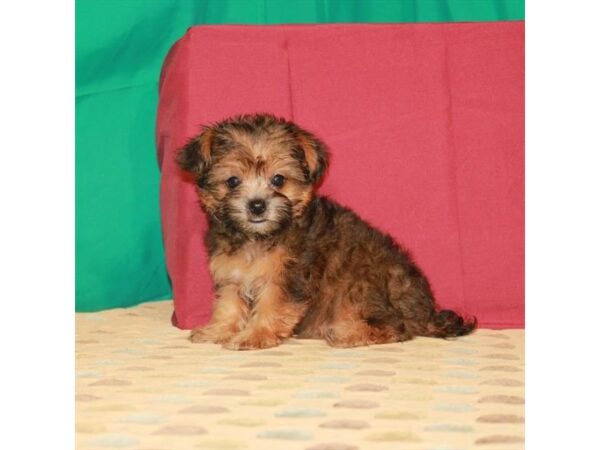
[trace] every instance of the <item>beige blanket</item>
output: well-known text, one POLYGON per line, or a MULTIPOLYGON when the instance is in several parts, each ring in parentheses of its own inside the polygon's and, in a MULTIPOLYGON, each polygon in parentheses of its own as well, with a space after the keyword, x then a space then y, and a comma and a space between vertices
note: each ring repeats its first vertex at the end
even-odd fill
POLYGON ((186 340, 188 333, 170 326, 171 301, 160 301, 131 308, 76 314, 76 441, 78 449, 165 449, 346 450, 413 449, 417 450, 520 449, 524 448, 524 330, 479 330, 473 335, 455 340, 420 338, 409 342, 351 349, 332 349, 319 340, 292 340, 275 349, 241 352, 226 350, 217 345, 193 344, 186 340))

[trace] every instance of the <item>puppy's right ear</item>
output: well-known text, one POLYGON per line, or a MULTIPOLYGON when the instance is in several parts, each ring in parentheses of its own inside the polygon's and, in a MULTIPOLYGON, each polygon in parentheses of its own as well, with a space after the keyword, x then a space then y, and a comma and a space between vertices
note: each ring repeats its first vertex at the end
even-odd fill
POLYGON ((204 175, 211 163, 212 148, 215 131, 211 128, 206 128, 200 135, 191 139, 186 146, 181 149, 177 156, 177 163, 182 169, 193 174, 199 179, 204 175))

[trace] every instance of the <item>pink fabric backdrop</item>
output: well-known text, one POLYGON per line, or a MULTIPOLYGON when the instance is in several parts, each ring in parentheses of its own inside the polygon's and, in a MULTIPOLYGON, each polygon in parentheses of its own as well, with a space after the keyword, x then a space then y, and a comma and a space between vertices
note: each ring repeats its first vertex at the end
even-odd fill
POLYGON ((199 131, 200 125, 240 113, 269 112, 281 115, 316 133, 330 146, 332 157, 330 170, 320 191, 355 210, 372 224, 389 233, 410 250, 428 276, 441 306, 477 316, 482 326, 495 328, 524 327, 524 24, 520 22, 360 25, 234 26, 193 26, 168 54, 161 77, 157 129, 158 158, 161 169, 161 214, 168 270, 172 281, 175 307, 174 323, 184 329, 205 323, 210 317, 212 290, 203 243, 206 221, 198 206, 193 185, 177 168, 173 159, 177 149, 199 131))

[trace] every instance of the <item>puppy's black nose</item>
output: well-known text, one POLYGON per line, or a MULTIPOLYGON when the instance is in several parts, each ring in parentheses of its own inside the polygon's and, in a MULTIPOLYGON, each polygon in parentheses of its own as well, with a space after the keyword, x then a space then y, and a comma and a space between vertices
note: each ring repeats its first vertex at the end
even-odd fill
POLYGON ((266 203, 264 200, 260 199, 249 200, 248 207, 249 209, 252 214, 257 216, 261 215, 265 212, 266 208, 266 203))

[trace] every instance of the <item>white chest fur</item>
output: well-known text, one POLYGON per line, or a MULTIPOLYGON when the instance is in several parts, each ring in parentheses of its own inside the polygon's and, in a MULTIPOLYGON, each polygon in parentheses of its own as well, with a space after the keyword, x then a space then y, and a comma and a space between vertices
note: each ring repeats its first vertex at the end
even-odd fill
POLYGON ((285 264, 289 259, 284 249, 279 247, 267 248, 259 243, 249 243, 232 254, 218 254, 212 257, 210 263, 210 270, 215 284, 226 285, 235 284, 238 288, 240 297, 252 304, 269 283, 279 283, 285 264))

